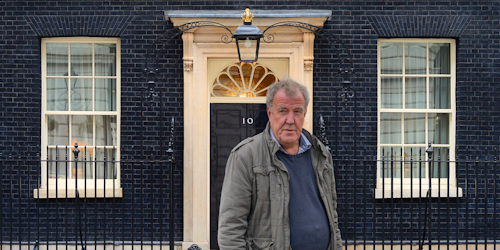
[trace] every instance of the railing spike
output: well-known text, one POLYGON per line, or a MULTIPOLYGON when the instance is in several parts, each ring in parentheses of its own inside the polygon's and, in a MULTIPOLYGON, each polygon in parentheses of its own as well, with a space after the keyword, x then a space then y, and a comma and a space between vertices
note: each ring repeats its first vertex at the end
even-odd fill
POLYGON ((78 161, 78 155, 80 152, 79 148, 78 150, 78 145, 75 141, 75 146, 74 144, 75 149, 71 152, 73 152, 75 161, 78 161))
POLYGON ((428 146, 428 150, 427 148, 426 152, 428 155, 428 160, 429 162, 433 159, 432 158, 434 151, 432 148, 431 142, 429 142, 428 146))

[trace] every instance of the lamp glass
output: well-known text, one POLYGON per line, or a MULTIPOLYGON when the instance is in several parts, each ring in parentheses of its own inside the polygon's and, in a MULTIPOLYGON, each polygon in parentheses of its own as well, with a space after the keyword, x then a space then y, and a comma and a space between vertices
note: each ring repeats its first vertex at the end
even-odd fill
POLYGON ((252 61, 252 62, 257 60, 257 56, 258 40, 253 40, 248 38, 248 37, 245 39, 237 40, 238 44, 238 50, 240 58, 240 61, 252 61))

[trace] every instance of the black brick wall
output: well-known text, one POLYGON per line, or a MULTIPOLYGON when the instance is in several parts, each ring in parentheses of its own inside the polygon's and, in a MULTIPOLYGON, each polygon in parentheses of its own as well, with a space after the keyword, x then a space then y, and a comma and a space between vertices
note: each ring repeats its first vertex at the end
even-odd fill
MULTIPOLYGON (((336 67, 332 49, 324 39, 316 38, 314 78, 314 112, 315 121, 321 113, 326 121, 330 143, 337 156, 347 157, 373 155, 376 150, 377 134, 377 38, 408 37, 443 37, 457 39, 456 116, 456 132, 457 155, 459 159, 470 153, 482 156, 496 154, 500 146, 500 82, 500 2, 494 1, 307 1, 64 1, 5 1, 0 1, 0 143, 0 151, 4 157, 12 151, 24 154, 37 154, 40 145, 41 74, 40 39, 44 37, 67 36, 116 36, 121 38, 122 96, 121 102, 122 110, 121 140, 123 158, 131 159, 140 154, 159 156, 163 154, 158 148, 167 144, 161 127, 173 116, 176 120, 175 148, 177 161, 176 190, 182 190, 183 94, 182 42, 178 39, 171 42, 161 61, 162 75, 157 87, 164 95, 163 103, 142 109, 141 104, 146 86, 142 71, 146 50, 160 34, 173 27, 163 17, 164 10, 242 10, 247 6, 253 9, 324 9, 333 11, 333 17, 325 23, 325 29, 340 38, 351 51, 356 73, 351 84, 356 94, 345 107, 340 97, 340 79, 335 76, 336 67), (163 109, 165 117, 159 117, 163 109)), ((131 206, 131 199, 140 199, 138 190, 142 182, 131 182, 143 176, 132 165, 123 167, 124 203, 128 205, 117 216, 125 210, 139 208, 131 206)), ((339 208, 345 222, 344 227, 351 226, 353 205, 348 201, 354 197, 343 196, 357 170, 346 165, 339 170, 344 184, 340 184, 339 197, 345 204, 339 208)), ((2 164, 2 186, 4 191, 8 189, 11 171, 24 176, 27 172, 36 177, 36 168, 30 168, 28 172, 13 170, 2 164)), ((176 218, 182 219, 182 194, 178 193, 177 198, 176 218)), ((1 198, 6 212, 11 200, 11 194, 3 192, 1 198)), ((346 239, 359 239, 359 232, 344 230, 346 239)), ((89 209, 109 206, 104 200, 89 204, 89 209)), ((49 202, 40 208, 61 209, 57 202, 49 202)), ((182 240, 182 225, 176 229, 176 240, 182 240)), ((28 209, 27 199, 18 198, 23 209, 28 209)), ((377 218, 386 212, 382 207, 372 215, 377 218)), ((373 190, 373 180, 366 183, 366 190, 373 190)), ((15 228, 21 228, 16 217, 11 220, 15 228)), ((96 209, 95 219, 103 216, 103 211, 96 209)), ((375 170, 367 169, 368 176, 375 176, 375 170)), ((458 169, 458 176, 465 176, 465 170, 458 169)), ((5 223, 9 222, 7 213, 2 215, 5 223)), ((376 241, 382 239, 385 235, 377 235, 376 241)), ((37 185, 31 181, 30 189, 37 185)), ((146 228, 152 222, 146 220, 146 228)), ((3 231, 4 241, 8 233, 3 231)))

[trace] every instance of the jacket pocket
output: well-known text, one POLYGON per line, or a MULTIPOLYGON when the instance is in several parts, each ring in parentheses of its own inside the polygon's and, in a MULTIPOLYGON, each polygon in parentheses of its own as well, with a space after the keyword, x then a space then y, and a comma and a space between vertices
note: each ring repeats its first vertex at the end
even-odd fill
POLYGON ((254 176, 255 176, 254 184, 256 199, 262 201, 266 201, 268 202, 275 199, 276 193, 276 189, 277 181, 275 172, 275 168, 271 166, 257 166, 253 167, 254 176))
POLYGON ((272 239, 270 238, 255 238, 247 241, 248 247, 249 250, 269 250, 274 249, 273 244, 274 243, 272 239))

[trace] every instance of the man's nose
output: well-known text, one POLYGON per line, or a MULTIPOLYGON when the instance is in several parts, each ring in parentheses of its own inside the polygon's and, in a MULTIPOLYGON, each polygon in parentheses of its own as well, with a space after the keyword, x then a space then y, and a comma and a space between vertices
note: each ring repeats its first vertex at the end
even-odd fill
POLYGON ((289 124, 294 124, 294 121, 293 112, 289 112, 286 116, 286 123, 289 124))

